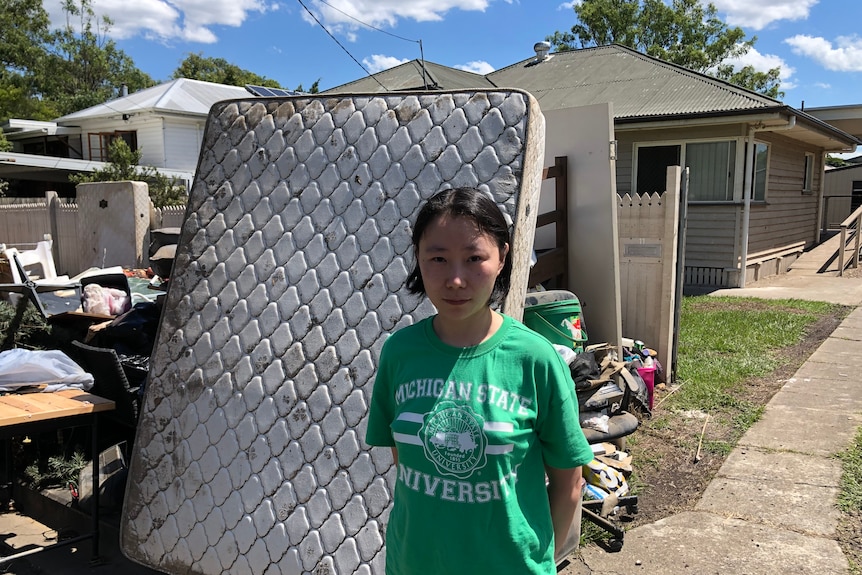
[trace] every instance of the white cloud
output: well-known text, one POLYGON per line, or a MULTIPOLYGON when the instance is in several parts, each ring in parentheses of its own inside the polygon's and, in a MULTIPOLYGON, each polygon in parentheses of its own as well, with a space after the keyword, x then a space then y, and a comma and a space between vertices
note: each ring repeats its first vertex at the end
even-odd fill
MULTIPOLYGON (((176 39, 205 43, 215 43, 218 39, 212 28, 219 26, 240 27, 251 14, 277 11, 285 7, 279 0, 93 0, 92 6, 97 16, 108 15, 114 22, 110 32, 111 37, 119 39, 140 35, 165 41, 176 39)), ((394 28, 399 20, 410 19, 420 22, 441 21, 450 10, 484 11, 493 0, 360 0, 327 0, 326 4, 318 0, 307 0, 306 4, 330 31, 344 36, 348 41, 355 41, 357 30, 363 28, 362 23, 381 28, 394 28)), ((54 26, 66 24, 60 0, 42 0, 54 26)), ((310 24, 317 24, 305 11, 300 9, 301 17, 310 24)), ((509 4, 515 0, 504 0, 509 4)))
POLYGON ((412 0, 408 2, 401 0, 329 0, 325 3, 315 0, 311 0, 308 5, 322 22, 333 30, 340 32, 361 27, 361 22, 376 27, 394 27, 400 19, 411 19, 418 22, 431 21, 441 21, 446 13, 452 9, 485 11, 491 0, 412 0))
POLYGON ((857 36, 844 36, 836 38, 835 44, 821 37, 815 37, 807 35, 797 35, 785 40, 785 43, 790 45, 794 53, 812 58, 825 68, 829 70, 843 72, 857 72, 862 71, 862 39, 857 36))
POLYGON ((471 61, 466 64, 453 66, 454 68, 483 75, 488 74, 496 69, 485 61, 471 61))
POLYGON ((727 60, 723 63, 732 64, 736 69, 747 66, 752 66, 756 71, 763 72, 767 72, 773 68, 780 67, 780 72, 779 76, 782 89, 792 89, 796 85, 791 79, 795 72, 794 68, 786 63, 781 57, 775 55, 763 54, 752 48, 747 53, 740 57, 727 60))
POLYGON ((811 8, 820 0, 760 0, 756 1, 748 0, 713 0, 713 3, 720 13, 726 15, 724 19, 730 26, 739 26, 748 29, 761 30, 773 22, 784 20, 802 20, 807 19, 811 8))
MULTIPOLYGON (((277 5, 267 5, 259 0, 147 0, 93 0, 92 7, 97 17, 108 15, 113 22, 109 33, 111 37, 118 39, 128 38, 137 35, 165 40, 176 39, 204 43, 215 43, 218 36, 212 31, 211 26, 241 26, 251 12, 262 12, 277 9, 277 5)), ((43 4, 54 26, 65 25, 65 15, 59 2, 43 0, 43 4)))
POLYGON ((395 57, 375 54, 368 58, 363 59, 363 64, 369 72, 374 73, 391 68, 409 61, 408 59, 400 59, 395 57))
POLYGON ((560 10, 570 10, 581 3, 581 0, 571 0, 573 1, 565 2, 563 3, 558 5, 557 9, 560 10))

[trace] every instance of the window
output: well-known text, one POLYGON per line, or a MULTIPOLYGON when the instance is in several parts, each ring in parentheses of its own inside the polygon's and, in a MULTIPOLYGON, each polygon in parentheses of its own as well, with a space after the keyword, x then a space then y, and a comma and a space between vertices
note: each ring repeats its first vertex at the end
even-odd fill
POLYGON ((736 153, 736 141, 722 141, 718 142, 688 143, 685 148, 685 166, 689 168, 689 201, 732 201, 734 197, 734 180, 736 153))
POLYGON ((108 154, 110 144, 117 139, 122 139, 127 143, 131 151, 137 151, 136 131, 118 131, 116 132, 94 133, 88 133, 90 153, 90 159, 97 161, 109 161, 108 154))
POLYGON ((680 165, 681 145, 668 145, 666 146, 642 146, 637 148, 637 169, 636 190, 638 194, 653 193, 664 193, 666 185, 666 171, 669 166, 680 165))
POLYGON ((664 191, 667 166, 679 165, 689 168, 689 178, 688 197, 690 202, 727 202, 742 201, 746 170, 750 170, 753 200, 762 202, 766 199, 769 147, 768 143, 754 142, 754 153, 753 162, 749 157, 749 147, 745 138, 735 138, 728 140, 718 140, 682 143, 670 145, 636 145, 635 156, 636 168, 635 191, 640 194, 664 191))
POLYGON ((768 145, 764 143, 755 142, 754 147, 754 161, 752 165, 752 171, 751 178, 753 187, 752 196, 752 200, 757 201, 765 201, 766 197, 768 145))
POLYGON ((813 183, 814 161, 814 154, 810 153, 805 153, 804 174, 804 180, 802 194, 809 194, 813 193, 813 183))

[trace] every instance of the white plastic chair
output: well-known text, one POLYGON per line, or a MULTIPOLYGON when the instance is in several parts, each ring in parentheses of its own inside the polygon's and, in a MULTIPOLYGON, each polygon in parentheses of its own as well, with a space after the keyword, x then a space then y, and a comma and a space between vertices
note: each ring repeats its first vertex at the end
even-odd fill
POLYGON ((52 252, 52 239, 47 239, 37 243, 35 248, 31 250, 21 250, 10 247, 2 250, 5 258, 10 266, 13 283, 23 284, 26 278, 22 278, 17 267, 14 263, 14 255, 30 277, 36 284, 65 282, 69 280, 68 276, 58 276, 56 270, 52 252))

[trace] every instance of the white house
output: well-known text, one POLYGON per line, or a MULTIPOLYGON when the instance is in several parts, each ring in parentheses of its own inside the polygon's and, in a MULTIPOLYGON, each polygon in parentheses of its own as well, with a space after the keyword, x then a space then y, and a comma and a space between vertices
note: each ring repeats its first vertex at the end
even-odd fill
POLYGON ((12 195, 40 196, 47 190, 57 191, 64 195, 74 195, 74 189, 67 179, 70 173, 95 170, 105 165, 107 150, 111 141, 118 138, 125 140, 133 150, 141 150, 141 164, 154 167, 166 175, 179 177, 190 184, 196 167, 207 116, 212 105, 223 100, 249 97, 249 89, 188 79, 178 79, 146 89, 58 118, 52 122, 11 119, 0 127, 13 146, 13 152, 0 153, 0 177, 13 183, 12 195))

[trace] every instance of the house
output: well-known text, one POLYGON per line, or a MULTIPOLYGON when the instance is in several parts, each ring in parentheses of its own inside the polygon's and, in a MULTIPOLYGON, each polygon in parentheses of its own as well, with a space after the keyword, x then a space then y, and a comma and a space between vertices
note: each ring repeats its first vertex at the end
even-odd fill
MULTIPOLYGON (((829 169, 824 173, 824 212, 823 227, 834 229, 853 212, 862 205, 862 156, 858 156, 847 159, 848 165, 841 167, 829 169)), ((843 130, 862 140, 862 104, 852 105, 810 108, 806 112, 843 130)))
MULTIPOLYGON (((851 151, 862 141, 825 121, 760 94, 660 60, 619 45, 613 45, 549 54, 547 42, 535 45, 536 56, 483 76, 460 71, 456 77, 458 85, 450 84, 451 69, 435 64, 413 61, 323 92, 328 93, 382 92, 387 90, 462 89, 471 81, 474 89, 504 87, 524 89, 536 97, 544 114, 611 102, 615 142, 616 188, 619 195, 649 193, 664 190, 666 166, 679 165, 689 168, 684 281, 687 287, 741 287, 754 280, 756 274, 782 273, 803 250, 818 242, 825 153, 851 151)), ((548 121, 547 137, 554 137, 555 123, 548 121)), ((556 138, 577 138, 577 134, 556 134, 556 138)))
POLYGON ((132 150, 141 150, 141 164, 154 167, 166 175, 178 177, 190 184, 196 167, 205 124, 211 105, 222 100, 249 97, 249 89, 182 78, 146 89, 58 118, 52 122, 10 119, 0 128, 14 147, 11 153, 0 153, 0 178, 10 181, 13 185, 10 195, 39 196, 49 189, 68 196, 74 196, 74 185, 68 183, 68 174, 91 171, 105 166, 109 143, 118 138, 125 140, 132 150))

